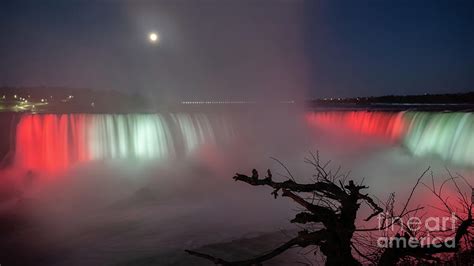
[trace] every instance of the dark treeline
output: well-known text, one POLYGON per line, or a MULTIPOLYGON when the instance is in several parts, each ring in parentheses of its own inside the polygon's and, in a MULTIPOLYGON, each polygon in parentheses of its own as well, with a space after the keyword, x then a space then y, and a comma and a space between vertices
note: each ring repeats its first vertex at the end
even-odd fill
POLYGON ((330 98, 316 99, 311 101, 312 104, 330 104, 339 103, 362 104, 376 104, 383 103, 390 104, 394 103, 421 104, 474 104, 474 92, 470 92, 466 93, 440 94, 407 95, 391 95, 372 97, 339 98, 330 98))

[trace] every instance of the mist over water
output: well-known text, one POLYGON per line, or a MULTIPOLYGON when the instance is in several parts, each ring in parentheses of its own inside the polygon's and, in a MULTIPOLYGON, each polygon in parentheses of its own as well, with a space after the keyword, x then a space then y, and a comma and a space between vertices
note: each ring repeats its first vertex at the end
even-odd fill
MULTIPOLYGON (((416 156, 408 144, 421 129, 415 117, 423 117, 426 134, 442 133, 449 129, 431 131, 432 124, 450 119, 438 119, 433 113, 428 120, 424 114, 363 112, 345 113, 306 113, 295 110, 263 110, 257 113, 205 113, 98 115, 30 115, 22 117, 17 128, 15 164, 2 172, 2 210, 8 213, 18 213, 22 224, 8 236, 12 249, 20 253, 27 250, 40 259, 24 262, 34 264, 67 265, 134 263, 152 264, 157 258, 163 265, 206 263, 189 257, 182 250, 251 237, 267 232, 298 229, 288 222, 295 214, 296 205, 287 199, 273 199, 268 188, 251 186, 231 179, 235 172, 250 174, 251 169, 256 168, 262 175, 268 167, 274 172, 274 178, 285 180, 286 171, 270 157, 275 157, 285 163, 299 181, 311 181, 312 168, 302 161, 309 151, 319 151, 323 160, 332 160, 331 167, 343 166, 343 170, 351 170, 351 176, 371 187, 368 192, 384 200, 390 192, 396 192, 398 198, 405 199, 417 178, 428 166, 432 166, 435 174, 444 174, 444 165, 472 179, 470 167, 456 165, 436 156, 416 156)), ((459 136, 469 138, 455 122, 449 122, 446 127, 454 127, 459 136)), ((417 196, 417 202, 432 201, 421 191, 417 196)), ((463 115, 454 115, 452 119, 463 121, 463 115)), ((11 258, 18 259, 13 252, 11 258)))

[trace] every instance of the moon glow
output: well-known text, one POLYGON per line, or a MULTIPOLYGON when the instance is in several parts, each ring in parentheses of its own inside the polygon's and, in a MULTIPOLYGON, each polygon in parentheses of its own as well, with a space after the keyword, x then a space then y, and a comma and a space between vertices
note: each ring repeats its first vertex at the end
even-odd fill
POLYGON ((155 32, 150 32, 148 38, 149 36, 149 41, 152 43, 158 43, 159 41, 159 35, 155 32))

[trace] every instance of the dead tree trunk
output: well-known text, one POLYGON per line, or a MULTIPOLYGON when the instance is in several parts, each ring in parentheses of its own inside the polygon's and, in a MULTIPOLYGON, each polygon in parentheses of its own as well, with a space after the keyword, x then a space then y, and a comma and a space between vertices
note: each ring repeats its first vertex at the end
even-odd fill
MULTIPOLYGON (((306 161, 315 167, 314 183, 298 184, 288 170, 288 180, 281 182, 273 181, 272 174, 268 169, 266 178, 259 178, 258 172, 254 169, 251 176, 236 174, 232 179, 254 186, 264 186, 272 188, 271 194, 276 198, 280 196, 289 198, 304 208, 290 222, 304 225, 313 224, 319 225, 319 230, 309 229, 314 227, 306 227, 307 229, 300 231, 298 235, 271 251, 255 258, 237 261, 229 261, 206 254, 194 251, 186 250, 189 254, 209 260, 220 265, 258 265, 275 257, 294 247, 300 247, 317 246, 326 259, 326 265, 362 265, 361 261, 355 258, 353 254, 357 254, 367 263, 378 265, 395 265, 402 259, 407 257, 432 260, 434 254, 458 251, 462 237, 468 236, 468 230, 473 224, 471 212, 472 205, 464 197, 456 184, 458 190, 464 200, 467 217, 463 219, 456 231, 454 249, 447 241, 439 247, 429 245, 410 247, 396 247, 380 248, 375 245, 373 246, 376 251, 370 254, 364 254, 354 246, 355 233, 376 231, 384 228, 362 229, 356 228, 356 218, 362 202, 371 208, 372 212, 364 221, 368 221, 382 213, 390 213, 394 217, 403 217, 421 208, 408 210, 408 205, 416 188, 420 184, 424 184, 420 181, 428 169, 419 177, 408 199, 399 215, 394 215, 393 203, 384 205, 385 210, 368 195, 360 191, 369 188, 360 184, 355 184, 353 180, 346 182, 348 175, 340 175, 338 170, 334 172, 325 170, 327 165, 320 165, 319 156, 312 155, 312 159, 306 161)), ((441 189, 437 192, 433 181, 432 192, 443 202, 450 212, 449 204, 441 198, 441 189)), ((405 238, 415 236, 406 234, 398 238, 405 238)), ((406 224, 398 224, 402 228, 406 228, 406 224)), ((394 201, 393 193, 390 198, 394 201)))
POLYGON ((244 182, 253 186, 267 186, 273 189, 271 194, 276 198, 280 195, 291 199, 304 208, 302 212, 298 213, 291 222, 301 224, 321 224, 323 229, 316 231, 303 230, 299 232, 297 236, 268 254, 248 260, 231 262, 205 254, 186 250, 190 254, 211 260, 216 264, 227 265, 255 265, 274 257, 293 247, 319 246, 321 252, 326 256, 326 265, 360 265, 359 261, 354 258, 351 247, 353 235, 355 231, 355 221, 361 202, 367 202, 374 212, 368 219, 383 211, 370 197, 359 192, 367 187, 355 184, 352 180, 345 184, 346 175, 343 179, 337 179, 341 176, 326 171, 325 166, 320 165, 318 157, 313 156, 308 162, 316 168, 315 183, 303 184, 298 183, 291 177, 285 182, 277 182, 272 179, 272 173, 268 169, 266 178, 260 179, 258 172, 254 169, 251 176, 236 174, 233 180, 244 182))

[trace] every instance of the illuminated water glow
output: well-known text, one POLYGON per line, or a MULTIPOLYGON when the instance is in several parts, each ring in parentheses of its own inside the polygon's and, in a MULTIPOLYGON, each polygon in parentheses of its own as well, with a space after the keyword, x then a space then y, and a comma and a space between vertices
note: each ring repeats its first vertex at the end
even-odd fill
POLYGON ((150 115, 140 115, 95 115, 90 117, 88 133, 88 149, 92 159, 125 158, 171 158, 175 155, 173 141, 169 126, 164 117, 158 114, 150 115))
POLYGON ((181 154, 187 155, 203 144, 213 144, 227 140, 234 132, 229 123, 222 123, 222 117, 198 114, 173 114, 169 115, 153 114, 128 114, 124 115, 104 114, 97 115, 77 114, 69 114, 55 115, 49 114, 47 115, 26 115, 22 117, 17 127, 15 161, 17 165, 28 169, 53 171, 64 170, 76 163, 93 160, 114 159, 172 159, 181 154), (216 135, 223 136, 217 139, 216 135))
POLYGON ((55 169, 65 169, 73 162, 83 161, 88 159, 89 155, 86 150, 86 140, 85 121, 86 117, 82 115, 28 115, 22 118, 17 127, 15 161, 19 164, 30 169, 36 169, 38 168, 50 170, 55 169))
POLYGON ((342 130, 347 129, 358 134, 378 137, 393 141, 399 140, 405 134, 406 125, 403 112, 379 112, 357 111, 336 111, 332 112, 320 112, 307 114, 306 119, 309 124, 327 129, 336 130, 342 130))
POLYGON ((414 155, 421 156, 432 155, 437 156, 447 161, 451 161, 457 164, 474 166, 474 117, 472 113, 441 113, 418 112, 414 113, 406 113, 405 118, 409 126, 403 143, 414 155))
MULTIPOLYGON (((93 160, 122 159, 157 160, 178 158, 189 154, 204 144, 217 145, 234 138, 232 123, 222 116, 177 113, 177 114, 96 114, 24 115, 18 123, 16 133, 15 164, 25 169, 55 171, 68 169, 72 165, 93 160)), ((374 112, 360 111, 342 112, 322 112, 308 113, 305 118, 308 124, 319 128, 340 131, 347 130, 352 134, 374 137, 403 146, 415 156, 434 156, 459 165, 474 166, 474 115, 470 113, 455 112, 449 113, 421 112, 374 112)))
POLYGON ((459 165, 474 167, 474 116, 472 113, 456 112, 447 113, 433 112, 381 112, 353 111, 345 112, 341 111, 339 112, 319 112, 311 113, 306 116, 306 120, 309 125, 316 126, 323 129, 340 131, 345 129, 355 134, 381 138, 393 142, 398 143, 403 146, 416 156, 427 156, 438 157, 444 160, 459 165))

